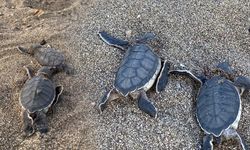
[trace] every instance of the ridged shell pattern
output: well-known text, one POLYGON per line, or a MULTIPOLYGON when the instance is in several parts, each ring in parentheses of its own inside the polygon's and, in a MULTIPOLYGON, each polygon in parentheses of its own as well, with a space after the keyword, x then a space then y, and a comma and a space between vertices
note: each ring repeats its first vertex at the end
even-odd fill
POLYGON ((136 44, 138 45, 131 46, 128 50, 117 72, 115 81, 114 86, 117 90, 125 96, 129 93, 145 86, 151 79, 154 80, 153 77, 154 75, 159 73, 158 67, 160 64, 160 59, 157 55, 152 52, 151 48, 146 45, 142 44, 136 44))
POLYGON ((215 76, 206 82, 201 88, 199 94, 197 98, 197 118, 200 125, 205 131, 209 133, 213 133, 214 135, 219 136, 223 130, 228 128, 236 119, 238 115, 240 107, 240 99, 238 91, 232 83, 232 82, 223 77, 217 76, 215 76))
POLYGON ((36 76, 26 82, 21 92, 20 99, 22 106, 30 112, 34 112, 46 108, 51 105, 55 97, 55 88, 52 82, 49 80, 42 77, 36 76))
POLYGON ((46 66, 58 66, 64 63, 64 58, 63 54, 60 53, 55 50, 56 49, 50 48, 42 48, 40 49, 36 51, 35 50, 34 56, 41 65, 46 66))

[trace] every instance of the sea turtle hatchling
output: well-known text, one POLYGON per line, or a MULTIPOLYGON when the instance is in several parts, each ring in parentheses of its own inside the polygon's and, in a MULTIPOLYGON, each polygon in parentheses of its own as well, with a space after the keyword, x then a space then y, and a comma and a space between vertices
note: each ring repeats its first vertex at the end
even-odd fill
POLYGON ((40 132, 41 133, 46 133, 48 130, 48 125, 46 117, 46 113, 50 107, 56 103, 59 97, 63 90, 63 86, 58 86, 56 87, 49 78, 51 77, 56 70, 52 67, 45 66, 38 70, 37 74, 33 77, 31 75, 30 69, 26 67, 25 68, 29 77, 29 80, 27 80, 22 89, 20 95, 19 100, 22 107, 23 111, 22 110, 24 132, 26 136, 31 136, 36 130, 40 132))
POLYGON ((112 90, 106 92, 101 101, 99 105, 99 110, 102 111, 106 108, 108 101, 115 100, 113 99, 118 99, 121 95, 125 97, 129 95, 133 98, 138 100, 138 106, 142 111, 146 113, 152 117, 157 117, 157 111, 155 107, 149 100, 145 92, 150 89, 156 81, 156 91, 157 93, 161 91, 166 87, 168 80, 168 73, 170 65, 166 60, 162 60, 159 56, 155 54, 149 46, 145 44, 148 40, 152 40, 155 36, 151 33, 147 33, 136 41, 133 45, 128 42, 114 37, 103 31, 99 33, 100 38, 109 45, 119 48, 126 51, 125 57, 120 65, 116 75, 112 90))
POLYGON ((64 55, 56 50, 56 49, 39 44, 34 44, 29 47, 30 48, 25 48, 21 46, 17 47, 18 50, 22 53, 30 54, 30 55, 34 56, 36 60, 37 60, 40 65, 44 66, 57 67, 59 71, 64 71, 67 73, 71 72, 70 71, 68 67, 65 63, 65 59, 64 55))
POLYGON ((242 76, 234 77, 234 82, 224 76, 232 77, 233 70, 227 62, 221 62, 217 67, 220 71, 220 75, 214 76, 210 78, 204 76, 199 77, 187 70, 174 70, 169 73, 187 75, 193 79, 202 83, 196 98, 196 116, 200 127, 205 133, 203 140, 203 144, 202 149, 207 150, 212 150, 213 146, 212 142, 214 138, 220 145, 222 135, 228 138, 237 138, 241 145, 244 150, 248 149, 246 144, 240 135, 236 130, 240 119, 242 107, 241 104, 241 96, 244 90, 250 90, 250 78, 242 76))

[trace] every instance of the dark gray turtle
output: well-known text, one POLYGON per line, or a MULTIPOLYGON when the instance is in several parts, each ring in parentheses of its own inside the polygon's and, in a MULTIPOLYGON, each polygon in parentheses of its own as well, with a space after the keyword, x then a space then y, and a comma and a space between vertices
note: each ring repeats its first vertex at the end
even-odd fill
POLYGON ((37 76, 31 77, 31 73, 29 69, 26 67, 25 68, 29 77, 29 80, 27 80, 23 87, 21 91, 20 98, 19 96, 20 103, 23 109, 23 117, 24 131, 26 135, 26 136, 30 136, 37 130, 41 133, 46 133, 48 130, 48 126, 46 117, 46 113, 51 106, 57 102, 58 98, 62 92, 63 88, 62 86, 55 86, 50 79, 49 79, 56 70, 52 67, 49 67, 45 66, 38 70, 38 71, 36 75, 37 76))
POLYGON ((117 72, 113 87, 110 91, 106 92, 99 105, 100 112, 106 108, 108 101, 116 99, 120 97, 121 95, 125 97, 129 95, 133 97, 134 99, 138 99, 138 107, 143 111, 148 114, 152 117, 157 117, 157 111, 155 107, 149 100, 145 92, 150 89, 156 81, 156 91, 157 93, 161 91, 166 87, 168 80, 168 73, 170 65, 167 61, 163 60, 153 52, 151 48, 147 45, 143 43, 154 38, 154 34, 150 33, 145 34, 142 38, 136 40, 135 44, 130 44, 129 42, 118 39, 111 36, 105 32, 99 32, 100 38, 109 45, 114 46, 126 51, 125 56, 117 72))
POLYGON ((35 57, 35 58, 38 62, 40 65, 45 66, 55 67, 58 68, 59 71, 66 71, 66 73, 69 73, 69 69, 67 65, 65 63, 65 59, 63 54, 58 52, 56 49, 48 47, 46 47, 42 45, 38 44, 33 44, 35 45, 31 45, 30 48, 26 48, 19 46, 18 49, 21 53, 26 53, 31 55, 35 57))
POLYGON ((247 146, 243 140, 240 135, 236 130, 237 129, 241 114, 241 95, 244 90, 250 90, 250 79, 246 77, 240 76, 235 78, 234 82, 231 81, 223 75, 233 76, 229 73, 234 73, 234 72, 227 62, 223 62, 216 67, 222 71, 220 75, 214 76, 209 79, 205 77, 198 77, 189 71, 187 70, 178 70, 170 71, 170 73, 187 75, 193 79, 200 82, 201 86, 197 97, 196 114, 198 122, 201 128, 205 133, 203 140, 203 150, 210 150, 214 148, 212 142, 214 136, 217 141, 220 145, 221 139, 222 134, 227 138, 231 138, 236 137, 240 142, 243 149, 246 150, 247 146))

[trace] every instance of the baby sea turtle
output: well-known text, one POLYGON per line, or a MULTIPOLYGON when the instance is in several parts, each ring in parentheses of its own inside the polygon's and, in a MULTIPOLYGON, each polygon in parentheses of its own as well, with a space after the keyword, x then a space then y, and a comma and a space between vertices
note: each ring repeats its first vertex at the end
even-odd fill
POLYGON ((37 44, 33 44, 35 45, 31 45, 30 48, 25 48, 20 46, 16 48, 22 53, 24 53, 29 54, 35 57, 35 58, 38 62, 40 65, 44 66, 57 67, 59 71, 64 71, 67 73, 69 73, 69 69, 67 65, 65 63, 65 58, 63 54, 58 52, 56 49, 44 46, 45 45, 37 44))
POLYGON ((178 70, 170 71, 170 73, 186 75, 197 81, 201 84, 196 100, 197 100, 196 109, 196 114, 199 125, 205 133, 203 140, 203 150, 212 150, 213 146, 212 142, 214 137, 220 145, 222 135, 228 138, 237 138, 239 141, 243 149, 246 150, 247 146, 240 135, 236 130, 241 116, 241 95, 244 91, 250 89, 250 80, 248 77, 240 76, 236 77, 233 82, 225 77, 224 75, 233 76, 229 73, 234 73, 233 69, 229 65, 226 61, 218 65, 217 68, 222 71, 220 75, 209 78, 205 77, 199 77, 187 70, 178 70))
POLYGON ((108 101, 115 100, 113 99, 118 99, 121 95, 125 97, 129 95, 138 100, 138 106, 142 111, 146 113, 152 117, 157 117, 157 111, 155 107, 149 100, 145 92, 150 89, 156 81, 156 91, 157 93, 163 90, 167 84, 168 80, 168 73, 170 65, 166 60, 162 60, 159 56, 155 54, 149 46, 145 44, 148 40, 154 39, 152 38, 156 37, 152 33, 148 33, 139 39, 137 39, 135 43, 131 44, 127 41, 122 40, 114 37, 103 31, 99 33, 100 38, 109 45, 114 46, 123 50, 127 50, 125 56, 117 71, 116 76, 113 87, 110 91, 106 92, 101 101, 99 105, 100 112, 106 108, 108 101))
POLYGON ((37 74, 33 77, 31 76, 31 72, 29 68, 25 67, 26 70, 29 77, 29 80, 27 80, 22 89, 21 92, 19 99, 23 110, 22 114, 23 118, 23 122, 24 132, 26 136, 30 136, 37 130, 41 133, 46 133, 48 130, 48 125, 46 117, 46 113, 51 106, 56 103, 59 97, 63 90, 63 86, 58 86, 56 87, 49 78, 51 77, 56 70, 54 69, 56 68, 50 67, 45 66, 38 70, 37 74))

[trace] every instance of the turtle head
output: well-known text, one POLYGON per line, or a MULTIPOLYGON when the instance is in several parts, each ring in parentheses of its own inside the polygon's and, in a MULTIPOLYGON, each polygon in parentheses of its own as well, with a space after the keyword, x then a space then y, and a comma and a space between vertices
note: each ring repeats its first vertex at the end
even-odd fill
POLYGON ((30 48, 26 48, 21 46, 18 46, 17 49, 22 53, 27 53, 31 55, 33 55, 35 51, 42 47, 42 45, 38 44, 33 44, 35 45, 31 45, 30 48))
POLYGON ((245 90, 249 91, 250 89, 250 78, 245 76, 239 75, 241 76, 239 76, 234 79, 234 84, 241 89, 241 95, 245 90))
POLYGON ((55 67, 52 67, 44 66, 38 70, 37 75, 38 76, 44 76, 48 78, 51 78, 53 74, 54 74, 59 70, 55 67))
POLYGON ((225 76, 230 79, 234 79, 235 73, 236 75, 236 72, 230 65, 228 61, 224 61, 224 62, 219 63, 216 68, 216 69, 219 73, 220 75, 225 76))
POLYGON ((139 36, 136 37, 135 42, 138 43, 144 44, 148 42, 149 41, 154 40, 152 39, 156 39, 156 35, 155 34, 151 32, 148 32, 143 35, 139 36))

